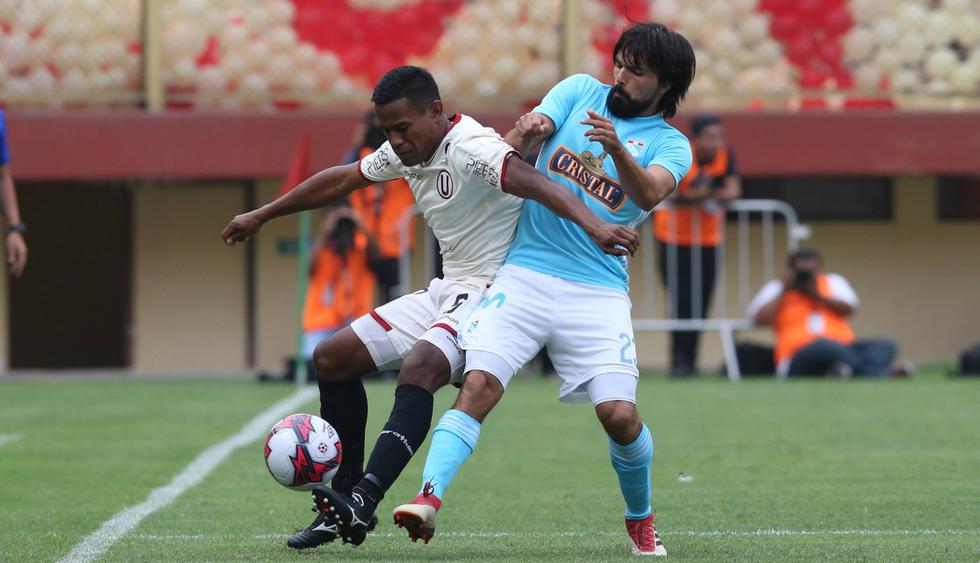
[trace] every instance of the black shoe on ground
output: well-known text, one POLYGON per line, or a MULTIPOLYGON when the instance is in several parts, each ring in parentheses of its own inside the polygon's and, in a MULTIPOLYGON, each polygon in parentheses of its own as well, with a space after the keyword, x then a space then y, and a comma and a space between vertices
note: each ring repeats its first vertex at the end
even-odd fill
POLYGON ((349 543, 356 547, 364 542, 367 534, 373 527, 377 520, 373 506, 366 506, 362 496, 358 491, 347 495, 328 487, 318 486, 313 491, 316 506, 325 518, 325 523, 336 525, 336 533, 340 536, 344 543, 349 543))
MULTIPOLYGON (((287 543, 288 547, 299 550, 314 548, 326 543, 333 541, 338 537, 338 526, 329 518, 318 510, 319 503, 316 502, 316 496, 314 495, 314 506, 312 510, 318 515, 310 526, 288 538, 287 543)), ((373 515, 368 522, 365 533, 373 531, 377 523, 377 517, 373 515)))

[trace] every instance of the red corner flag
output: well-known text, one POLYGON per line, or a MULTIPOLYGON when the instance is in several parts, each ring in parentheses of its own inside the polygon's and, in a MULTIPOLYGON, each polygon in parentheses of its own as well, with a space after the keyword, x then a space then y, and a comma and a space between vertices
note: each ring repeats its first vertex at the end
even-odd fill
POLYGON ((281 196, 288 192, 305 180, 310 174, 309 170, 310 150, 310 138, 309 133, 304 133, 301 137, 278 195, 281 196))

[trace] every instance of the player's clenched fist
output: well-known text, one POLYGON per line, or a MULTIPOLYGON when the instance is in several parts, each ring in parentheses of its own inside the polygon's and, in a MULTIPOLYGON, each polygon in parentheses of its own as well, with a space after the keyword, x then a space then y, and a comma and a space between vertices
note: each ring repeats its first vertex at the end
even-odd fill
POLYGON ((609 223, 601 223, 596 227, 590 228, 588 234, 593 240, 605 253, 622 256, 627 254, 634 255, 639 243, 639 232, 635 229, 609 223))
POLYGON ((535 137, 545 135, 549 135, 553 129, 553 124, 550 119, 542 114, 530 112, 520 117, 515 124, 515 128, 518 134, 522 137, 535 137))
POLYGON ((236 216, 222 231, 221 236, 224 242, 229 245, 233 245, 238 242, 246 241, 260 229, 263 223, 256 211, 252 211, 236 216))

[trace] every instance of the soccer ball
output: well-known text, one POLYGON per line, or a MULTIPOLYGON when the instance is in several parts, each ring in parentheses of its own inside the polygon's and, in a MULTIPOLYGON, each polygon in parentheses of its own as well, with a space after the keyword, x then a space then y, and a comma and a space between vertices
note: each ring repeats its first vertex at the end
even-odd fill
POLYGON ((327 484, 337 472, 342 456, 341 441, 335 429, 323 419, 309 414, 293 414, 283 419, 273 426, 266 438, 264 448, 266 465, 270 473, 277 482, 290 489, 302 491, 312 490, 315 486, 327 484))

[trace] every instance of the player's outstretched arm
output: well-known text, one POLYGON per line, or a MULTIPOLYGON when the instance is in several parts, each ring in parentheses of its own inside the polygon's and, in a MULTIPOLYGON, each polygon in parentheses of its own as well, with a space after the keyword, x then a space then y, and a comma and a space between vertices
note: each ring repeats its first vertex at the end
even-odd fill
POLYGON ((263 224, 271 219, 301 211, 319 208, 341 199, 356 190, 368 186, 369 182, 360 174, 358 161, 350 164, 331 167, 315 174, 281 197, 259 208, 237 216, 222 230, 221 237, 229 245, 244 241, 256 234, 263 224))
POLYGON ((531 112, 523 115, 515 122, 515 126, 504 137, 509 144, 523 155, 527 155, 554 133, 555 125, 551 118, 543 114, 531 112))
POLYGON ((571 220, 581 227, 605 253, 615 255, 634 254, 639 242, 638 231, 627 227, 604 222, 598 217, 577 197, 569 190, 552 181, 533 167, 516 156, 511 156, 508 162, 503 188, 506 192, 516 196, 537 201, 544 205, 558 216, 571 220))
POLYGON ((622 184, 628 195, 635 204, 645 211, 649 211, 670 195, 676 187, 676 181, 672 173, 657 163, 645 169, 631 157, 619 139, 611 120, 589 109, 589 118, 580 122, 594 127, 584 133, 591 141, 601 143, 603 148, 613 159, 622 184))

